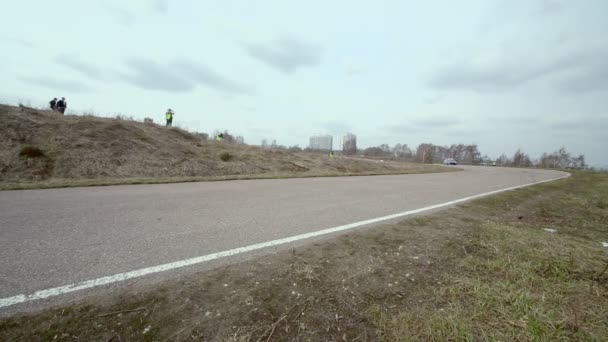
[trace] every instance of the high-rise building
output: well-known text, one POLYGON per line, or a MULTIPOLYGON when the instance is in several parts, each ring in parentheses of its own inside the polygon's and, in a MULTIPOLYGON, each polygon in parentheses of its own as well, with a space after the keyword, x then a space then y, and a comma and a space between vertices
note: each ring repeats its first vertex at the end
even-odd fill
POLYGON ((348 154, 352 155, 356 154, 357 150, 357 148, 356 135, 355 135, 351 133, 347 133, 343 138, 342 150, 344 154, 348 155, 348 154))
POLYGON ((322 150, 331 151, 333 146, 333 137, 330 135, 320 135, 318 136, 314 136, 310 137, 310 143, 309 148, 313 150, 322 150))

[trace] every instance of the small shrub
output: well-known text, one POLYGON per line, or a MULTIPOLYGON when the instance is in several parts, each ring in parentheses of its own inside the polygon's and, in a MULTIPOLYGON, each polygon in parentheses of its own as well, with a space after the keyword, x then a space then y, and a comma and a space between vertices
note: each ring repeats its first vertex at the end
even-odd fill
POLYGON ((220 159, 223 161, 229 161, 233 159, 234 157, 233 155, 227 152, 223 152, 225 153, 220 154, 220 159))
POLYGON ((115 117, 115 119, 125 121, 134 121, 136 120, 132 117, 134 116, 128 116, 121 113, 118 113, 115 117))
POLYGON ((21 150, 19 154, 20 156, 30 158, 36 158, 44 156, 44 152, 40 149, 36 147, 30 146, 26 146, 21 149, 21 150))

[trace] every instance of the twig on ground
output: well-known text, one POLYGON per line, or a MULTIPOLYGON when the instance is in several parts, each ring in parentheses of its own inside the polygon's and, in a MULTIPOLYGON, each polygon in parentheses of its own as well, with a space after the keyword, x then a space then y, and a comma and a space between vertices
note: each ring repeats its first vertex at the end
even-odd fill
POLYGON ((154 299, 150 305, 151 307, 152 305, 152 309, 147 312, 144 316, 144 318, 146 318, 154 312, 155 308, 154 303, 156 302, 156 298, 154 298, 154 299))
POLYGON ((606 263, 606 265, 602 272, 597 276, 596 280, 598 280, 598 282, 603 275, 608 269, 608 263, 606 263))
POLYGON ((287 317, 291 312, 298 304, 296 304, 293 306, 275 322, 258 338, 257 342, 260 342, 269 332, 269 334, 266 340, 268 342, 274 333, 278 324, 282 321, 287 318, 287 317))
POLYGON ((188 328, 193 326, 193 324, 191 324, 181 329, 174 333, 164 340, 165 341, 173 341, 174 339, 174 337, 176 337, 181 333, 188 328))
POLYGON ((98 315, 97 317, 104 317, 113 315, 123 313, 127 313, 139 311, 145 310, 145 308, 141 307, 143 308, 139 308, 130 310, 125 310, 113 312, 98 315))
POLYGON ((296 322, 299 318, 304 312, 306 309, 308 305, 313 299, 313 297, 311 297, 306 300, 306 301, 303 308, 302 309, 294 319, 292 319, 292 322, 296 322))

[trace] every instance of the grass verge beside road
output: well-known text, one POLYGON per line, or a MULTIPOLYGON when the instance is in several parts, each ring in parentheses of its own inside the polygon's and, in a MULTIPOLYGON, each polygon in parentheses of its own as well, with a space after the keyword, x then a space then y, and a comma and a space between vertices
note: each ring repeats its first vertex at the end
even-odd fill
POLYGON ((0 319, 0 340, 163 341, 209 340, 228 341, 300 341, 515 340, 601 340, 608 336, 608 251, 601 242, 608 242, 608 173, 575 172, 571 178, 488 197, 432 215, 405 220, 399 223, 346 234, 298 249, 265 256, 206 272, 186 276, 135 292, 118 293, 109 297, 92 297, 81 303, 47 310, 31 315, 0 319))
POLYGON ((455 168, 450 168, 439 165, 419 164, 418 167, 409 169, 405 168, 399 171, 387 171, 333 172, 329 171, 325 172, 291 173, 277 173, 234 175, 189 177, 141 177, 119 178, 77 179, 53 179, 38 181, 0 182, 0 191, 5 190, 20 190, 62 188, 101 186, 124 185, 151 184, 162 184, 196 182, 238 180, 269 179, 305 178, 326 177, 340 177, 363 176, 417 174, 460 171, 463 169, 455 168))

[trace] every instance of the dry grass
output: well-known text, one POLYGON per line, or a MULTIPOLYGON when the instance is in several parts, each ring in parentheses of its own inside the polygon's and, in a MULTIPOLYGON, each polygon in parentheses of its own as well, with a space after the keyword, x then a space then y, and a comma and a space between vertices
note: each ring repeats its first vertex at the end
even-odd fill
POLYGON ((608 276, 605 272, 608 262, 608 252, 600 243, 608 240, 608 213, 601 204, 608 198, 608 174, 577 173, 571 180, 510 193, 475 202, 467 206, 471 212, 486 211, 486 222, 476 222, 475 238, 463 246, 465 256, 454 265, 458 271, 450 275, 442 286, 435 286, 432 291, 433 303, 421 309, 381 319, 387 340, 396 341, 418 339, 437 341, 454 340, 490 340, 513 341, 602 340, 608 335, 608 276), (544 228, 557 229, 556 233, 547 232, 544 228))
POLYGON ((253 178, 261 175, 265 178, 282 177, 307 177, 347 175, 392 174, 436 172, 454 170, 439 166, 393 162, 383 162, 342 158, 330 158, 326 155, 267 150, 251 146, 206 140, 197 135, 178 128, 168 128, 155 124, 138 122, 126 117, 108 118, 85 116, 60 115, 51 112, 0 105, 0 113, 3 123, 0 127, 0 189, 38 188, 93 185, 155 183, 161 180, 171 182, 192 180, 253 178), (36 162, 22 156, 22 150, 36 148, 44 152, 43 158, 36 162))

